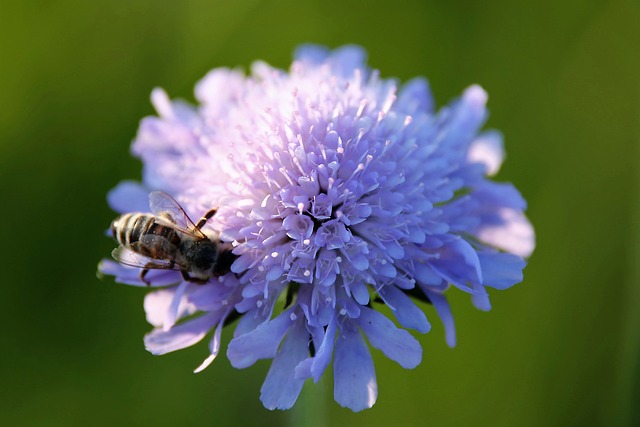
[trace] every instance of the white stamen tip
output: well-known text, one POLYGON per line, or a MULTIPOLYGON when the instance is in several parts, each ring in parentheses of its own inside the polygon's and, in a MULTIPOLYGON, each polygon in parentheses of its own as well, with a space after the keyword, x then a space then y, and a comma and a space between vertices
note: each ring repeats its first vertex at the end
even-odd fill
POLYGON ((291 321, 295 321, 297 318, 296 314, 295 313, 291 313, 290 316, 289 315, 291 321))

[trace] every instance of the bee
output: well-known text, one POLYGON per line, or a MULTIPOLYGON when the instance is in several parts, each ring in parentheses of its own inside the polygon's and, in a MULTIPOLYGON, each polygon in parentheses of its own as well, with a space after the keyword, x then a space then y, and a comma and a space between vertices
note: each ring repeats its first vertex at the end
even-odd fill
POLYGON ((218 237, 207 235, 201 230, 208 220, 215 215, 216 209, 209 210, 195 225, 175 199, 162 191, 154 191, 149 195, 151 213, 127 213, 120 216, 112 222, 111 229, 114 239, 121 245, 112 251, 112 255, 115 260, 126 265, 143 268, 139 278, 149 286, 150 282, 145 277, 151 269, 164 269, 179 270, 186 281, 204 284, 212 277, 227 274, 235 257, 231 252, 232 248, 230 244, 221 242, 218 237))

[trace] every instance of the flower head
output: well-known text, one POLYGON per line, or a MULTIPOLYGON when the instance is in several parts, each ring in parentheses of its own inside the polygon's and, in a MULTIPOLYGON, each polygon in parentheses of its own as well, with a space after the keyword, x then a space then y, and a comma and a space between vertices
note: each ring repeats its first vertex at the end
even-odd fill
MULTIPOLYGON (((233 318, 240 317, 226 354, 234 367, 245 368, 260 359, 274 359, 260 394, 266 408, 288 409, 294 404, 306 378, 318 380, 333 361, 335 400, 356 412, 374 405, 377 395, 376 378, 368 343, 405 368, 413 368, 421 362, 422 347, 406 329, 427 333, 431 325, 412 297, 430 302, 445 325, 447 344, 455 345, 454 322, 444 293, 452 286, 468 293, 477 309, 491 309, 486 287, 505 289, 522 280, 522 269, 534 246, 534 233, 523 212, 527 204, 513 186, 486 179, 497 171, 504 155, 500 133, 480 130, 486 118, 486 92, 473 85, 454 103, 436 112, 427 82, 418 78, 401 86, 366 67, 364 50, 350 45, 333 51, 315 46, 300 47, 289 73, 256 62, 249 77, 230 69, 213 69, 196 87, 197 107, 169 99, 163 90, 155 89, 151 98, 160 116, 143 119, 132 150, 144 163, 143 184, 124 182, 109 194, 110 205, 119 212, 145 211, 148 191, 160 189, 173 195, 194 218, 216 206, 219 210, 202 229, 233 245, 234 261, 228 274, 211 278, 205 286, 185 281, 177 271, 153 270, 144 278, 153 286, 163 287, 148 294, 144 302, 148 320, 156 328, 144 338, 147 349, 157 355, 194 345, 214 329, 209 356, 197 370, 205 368, 218 354, 223 325, 233 318), (380 303, 388 305, 397 323, 374 309, 380 303)), ((138 270, 105 260, 100 269, 125 283, 143 285, 138 270)))

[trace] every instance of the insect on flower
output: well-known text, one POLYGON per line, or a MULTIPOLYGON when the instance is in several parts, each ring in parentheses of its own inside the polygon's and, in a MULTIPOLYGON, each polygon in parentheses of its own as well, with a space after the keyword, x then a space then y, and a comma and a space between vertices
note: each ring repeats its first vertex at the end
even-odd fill
POLYGON ((209 210, 195 225, 175 199, 163 192, 155 191, 149 195, 151 213, 134 212, 121 215, 112 222, 111 229, 113 236, 120 246, 112 251, 113 258, 123 264, 143 268, 140 277, 147 285, 151 284, 144 279, 150 269, 172 269, 179 270, 186 281, 204 284, 213 276, 219 276, 228 273, 234 257, 231 253, 231 246, 220 242, 217 237, 206 235, 201 229, 216 212, 216 209, 209 210))
POLYGON ((171 98, 161 89, 152 90, 151 99, 159 115, 143 119, 131 151, 145 164, 142 183, 122 182, 107 195, 111 208, 123 215, 114 222, 114 236, 122 245, 114 254, 119 263, 104 259, 98 270, 123 284, 153 286, 143 301, 147 319, 154 329, 144 336, 145 348, 156 356, 192 346, 209 336, 208 355, 195 372, 203 371, 221 352, 223 326, 238 320, 225 354, 234 368, 243 369, 263 359, 273 359, 259 395, 266 409, 291 409, 307 380, 319 381, 332 365, 335 402, 356 412, 374 406, 378 394, 372 347, 407 370, 417 367, 422 361, 422 346, 409 330, 424 334, 432 328, 427 316, 441 318, 447 345, 456 346, 455 319, 446 297, 457 290, 466 293, 475 307, 486 312, 491 309, 489 289, 506 290, 523 280, 523 270, 535 246, 535 232, 525 214, 527 204, 514 185, 492 180, 505 157, 501 133, 485 129, 487 94, 478 84, 466 88, 459 98, 438 110, 426 79, 417 78, 403 84, 367 67, 365 49, 351 45, 332 50, 318 45, 300 46, 288 73, 257 61, 248 74, 226 68, 213 69, 195 87, 196 106, 171 98), (204 212, 217 205, 194 225, 179 205, 165 193, 151 193, 151 213, 128 213, 147 211, 148 188, 161 189, 177 197, 187 212, 204 212), (424 311, 415 299, 432 303, 424 311), (215 282, 215 286, 197 286, 205 282, 215 282), (163 269, 143 276, 152 268, 163 269))

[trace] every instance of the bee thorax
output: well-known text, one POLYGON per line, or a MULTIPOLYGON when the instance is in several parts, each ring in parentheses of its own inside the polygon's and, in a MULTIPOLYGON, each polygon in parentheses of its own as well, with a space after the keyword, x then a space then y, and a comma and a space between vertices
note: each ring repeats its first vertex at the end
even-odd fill
POLYGON ((218 250, 216 244, 210 240, 206 239, 202 240, 189 240, 182 241, 180 248, 180 255, 187 261, 186 264, 191 266, 195 272, 209 273, 213 270, 217 260, 218 254, 218 250))

